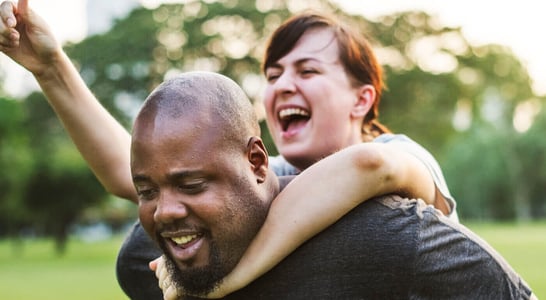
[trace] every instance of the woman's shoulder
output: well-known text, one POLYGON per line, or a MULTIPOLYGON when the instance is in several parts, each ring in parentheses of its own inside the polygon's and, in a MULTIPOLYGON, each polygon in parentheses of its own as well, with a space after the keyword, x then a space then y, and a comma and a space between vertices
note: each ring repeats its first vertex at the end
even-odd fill
POLYGON ((384 133, 376 137, 373 141, 373 142, 380 143, 401 142, 405 142, 417 144, 417 143, 406 135, 404 134, 403 134, 384 133))

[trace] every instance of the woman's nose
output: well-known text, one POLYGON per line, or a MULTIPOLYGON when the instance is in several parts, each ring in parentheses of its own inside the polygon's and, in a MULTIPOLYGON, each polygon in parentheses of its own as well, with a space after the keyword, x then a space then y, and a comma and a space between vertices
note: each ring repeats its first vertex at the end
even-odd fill
POLYGON ((275 86, 275 90, 277 94, 287 94, 293 93, 296 91, 296 87, 294 79, 294 77, 291 73, 287 72, 282 73, 277 79, 274 84, 275 86))

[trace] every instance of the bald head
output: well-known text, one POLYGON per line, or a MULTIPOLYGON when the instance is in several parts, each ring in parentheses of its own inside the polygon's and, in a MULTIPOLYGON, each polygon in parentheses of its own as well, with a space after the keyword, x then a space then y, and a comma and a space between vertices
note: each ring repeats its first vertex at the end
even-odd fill
POLYGON ((254 110, 250 101, 242 89, 232 80, 225 76, 210 72, 188 72, 164 82, 149 95, 136 119, 135 126, 144 119, 155 118, 167 121, 175 119, 179 121, 199 115, 206 126, 215 126, 224 139, 236 141, 247 140, 250 136, 260 136, 260 127, 254 110))

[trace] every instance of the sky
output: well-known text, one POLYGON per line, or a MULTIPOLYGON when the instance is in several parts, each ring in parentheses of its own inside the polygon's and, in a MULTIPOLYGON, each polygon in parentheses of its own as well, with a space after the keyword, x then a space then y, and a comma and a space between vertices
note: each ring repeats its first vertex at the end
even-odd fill
MULTIPOLYGON (((378 16, 404 10, 417 9, 438 16, 446 26, 460 26, 464 34, 471 43, 475 45, 494 43, 505 45, 511 48, 515 54, 527 67, 530 74, 534 81, 533 88, 538 95, 546 95, 546 42, 541 31, 546 27, 546 19, 541 1, 529 0, 504 0, 490 1, 468 0, 383 0, 379 1, 363 0, 332 0, 351 13, 357 13, 371 19, 378 16)), ((30 0, 30 6, 41 15, 51 26, 53 31, 61 41, 77 41, 83 39, 87 30, 86 25, 85 0, 30 0)), ((144 0, 150 3, 158 0, 144 0)), ((7 78, 11 81, 17 79, 7 78)), ((13 87, 17 82, 13 81, 13 87)))
POLYGON ((463 33, 472 44, 477 45, 493 43, 509 46, 518 58, 526 65, 531 76, 534 80, 533 88, 538 95, 546 95, 546 42, 543 31, 546 27, 546 21, 542 1, 528 0, 499 0, 495 1, 463 0, 385 0, 378 1, 362 0, 334 0, 345 10, 352 13, 359 13, 369 18, 404 10, 415 9, 423 10, 430 14, 437 15, 446 26, 460 26, 463 33))

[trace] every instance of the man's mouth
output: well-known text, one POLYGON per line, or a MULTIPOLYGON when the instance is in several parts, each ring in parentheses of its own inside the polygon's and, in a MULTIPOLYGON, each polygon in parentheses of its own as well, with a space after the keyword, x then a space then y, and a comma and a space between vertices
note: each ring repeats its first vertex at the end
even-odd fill
POLYGON ((198 264, 203 265, 208 262, 200 261, 200 257, 208 257, 207 250, 208 252, 208 243, 203 232, 197 231, 188 231, 184 232, 180 231, 172 231, 170 232, 163 232, 158 236, 162 241, 160 243, 163 250, 170 253, 171 257, 179 263, 186 264, 198 264))
POLYGON ((280 122, 281 127, 284 132, 294 131, 302 127, 309 121, 310 117, 310 112, 304 109, 295 107, 291 107, 289 108, 281 109, 278 114, 278 118, 280 122))
POLYGON ((191 242, 198 238, 198 235, 197 234, 194 234, 190 235, 175 237, 171 237, 170 239, 177 245, 183 248, 184 248, 190 244, 191 244, 191 242))

